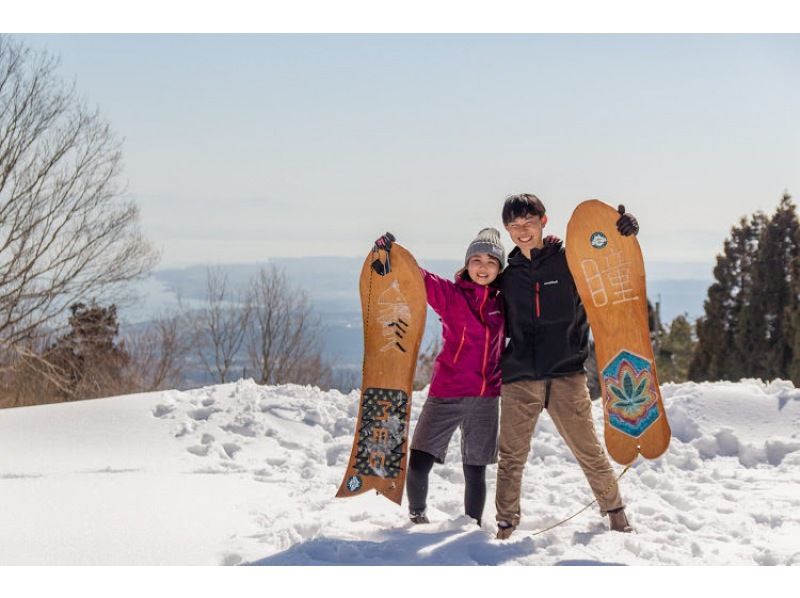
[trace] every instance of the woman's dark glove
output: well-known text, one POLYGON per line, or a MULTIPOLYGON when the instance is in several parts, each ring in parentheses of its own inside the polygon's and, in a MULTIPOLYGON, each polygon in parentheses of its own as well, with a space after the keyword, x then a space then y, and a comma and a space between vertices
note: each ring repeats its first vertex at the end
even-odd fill
POLYGON ((376 240, 374 244, 376 248, 384 250, 388 252, 391 248, 392 243, 396 240, 393 234, 389 232, 387 232, 376 240))
POLYGON ((620 214, 620 218, 617 220, 616 225, 619 232, 624 236, 637 235, 639 231, 639 227, 637 219, 631 213, 626 213, 624 205, 620 204, 618 210, 620 214))

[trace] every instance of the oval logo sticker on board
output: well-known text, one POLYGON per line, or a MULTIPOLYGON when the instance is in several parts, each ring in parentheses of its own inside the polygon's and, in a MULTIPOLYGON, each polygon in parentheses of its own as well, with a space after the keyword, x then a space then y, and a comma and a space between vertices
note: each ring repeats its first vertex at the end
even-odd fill
POLYGON ((600 249, 604 248, 608 245, 608 240, 605 234, 601 232, 596 232, 591 235, 590 242, 593 248, 600 249))

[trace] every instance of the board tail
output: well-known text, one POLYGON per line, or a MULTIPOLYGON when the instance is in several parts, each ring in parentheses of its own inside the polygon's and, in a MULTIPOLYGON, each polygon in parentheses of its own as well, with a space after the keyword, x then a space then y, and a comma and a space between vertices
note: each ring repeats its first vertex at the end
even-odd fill
POLYGON ((405 477, 407 454, 406 446, 410 409, 410 398, 405 391, 397 389, 369 388, 362 391, 358 419, 360 426, 356 432, 350 463, 336 497, 354 496, 372 489, 401 505, 405 477))

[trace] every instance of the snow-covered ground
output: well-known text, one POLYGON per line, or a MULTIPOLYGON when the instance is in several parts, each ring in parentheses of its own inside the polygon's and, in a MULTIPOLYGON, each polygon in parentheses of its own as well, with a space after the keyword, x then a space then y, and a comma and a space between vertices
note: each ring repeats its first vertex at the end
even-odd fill
MULTIPOLYGON (((489 490, 483 529, 462 516, 463 484, 457 434, 445 464, 434 468, 429 499, 430 525, 410 527, 403 508, 372 494, 334 500, 351 448, 358 397, 301 386, 261 387, 249 380, 186 392, 174 391, 0 411, 0 564, 380 564, 552 565, 557 564, 800 564, 800 391, 785 381, 666 385, 662 388, 674 435, 668 454, 655 461, 640 460, 620 481, 635 535, 612 534, 595 507, 551 531, 534 537, 533 533, 575 513, 593 499, 583 476, 546 414, 540 419, 524 479, 521 526, 509 542, 494 541, 494 467, 488 468, 489 490)), ((426 395, 414 394, 413 413, 415 421, 426 395)), ((594 405, 597 428, 602 429, 600 404, 594 405)))

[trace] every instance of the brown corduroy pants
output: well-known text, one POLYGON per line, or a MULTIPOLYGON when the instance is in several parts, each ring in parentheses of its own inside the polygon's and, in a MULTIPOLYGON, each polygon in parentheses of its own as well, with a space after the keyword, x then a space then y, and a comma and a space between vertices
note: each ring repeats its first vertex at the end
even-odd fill
POLYGON ((565 441, 580 465, 597 500, 602 513, 622 507, 622 501, 615 475, 604 450, 596 435, 591 413, 591 404, 585 374, 579 373, 570 376, 545 380, 524 380, 502 385, 496 501, 497 519, 517 526, 520 518, 520 498, 523 469, 527 460, 535 425, 542 410, 546 408, 560 434, 565 441))

